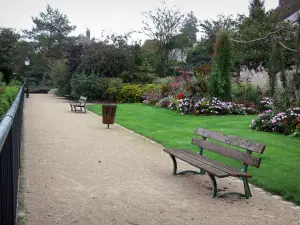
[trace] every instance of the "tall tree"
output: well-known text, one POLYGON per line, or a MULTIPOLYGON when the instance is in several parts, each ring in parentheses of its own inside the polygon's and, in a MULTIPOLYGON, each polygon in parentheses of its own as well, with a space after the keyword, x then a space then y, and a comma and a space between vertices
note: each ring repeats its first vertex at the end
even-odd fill
POLYGON ((263 0, 253 0, 250 2, 249 9, 249 14, 250 18, 254 19, 258 18, 257 19, 261 18, 265 16, 265 5, 264 7, 265 1, 263 0))
MULTIPOLYGON (((264 37, 271 32, 275 30, 275 21, 273 21, 274 17, 273 18, 274 13, 272 11, 266 12, 264 5, 264 1, 260 0, 252 0, 249 7, 249 16, 239 15, 239 22, 238 31, 233 37, 238 40, 248 41, 264 37)), ((245 67, 250 70, 256 70, 265 66, 269 58, 269 54, 271 51, 271 39, 267 38, 262 40, 248 43, 233 42, 234 44, 234 59, 236 66, 241 67, 245 67)))
POLYGON ((28 38, 33 39, 36 44, 37 49, 45 55, 48 59, 52 59, 61 58, 63 55, 63 47, 67 40, 67 36, 74 30, 75 30, 76 26, 73 26, 69 20, 66 15, 59 13, 58 9, 54 9, 49 5, 46 6, 46 12, 40 12, 39 17, 32 17, 32 20, 35 26, 30 30, 25 30, 24 32, 28 38))
POLYGON ((188 44, 191 45, 195 44, 197 41, 197 33, 199 32, 198 25, 198 20, 196 16, 194 14, 192 10, 190 13, 188 13, 184 20, 182 30, 181 28, 181 32, 187 36, 188 38, 188 44))
POLYGON ((212 72, 209 79, 210 89, 211 92, 214 97, 219 97, 226 100, 231 100, 232 82, 231 78, 232 62, 232 45, 227 31, 223 30, 218 32, 217 39, 215 45, 215 49, 213 59, 213 65, 212 72))
POLYGON ((170 42, 174 41, 175 36, 179 35, 183 25, 184 15, 180 12, 179 8, 168 8, 163 0, 162 5, 154 11, 150 10, 151 11, 142 12, 142 15, 146 18, 143 22, 144 25, 142 29, 143 33, 153 39, 157 40, 159 44, 159 51, 162 55, 164 67, 164 76, 167 76, 167 72, 169 67, 169 60, 170 54, 172 50, 170 42))
POLYGON ((21 36, 12 29, 8 28, 0 28, 0 70, 4 75, 3 80, 8 83, 12 78, 15 66, 15 60, 17 56, 17 49, 18 41, 20 37, 21 36))
POLYGON ((199 45, 198 49, 201 49, 201 54, 207 55, 208 59, 211 59, 214 51, 214 45, 216 41, 217 37, 217 33, 222 30, 227 30, 231 32, 231 33, 235 33, 237 30, 238 23, 232 16, 218 15, 218 19, 216 20, 208 19, 201 22, 200 21, 200 25, 202 36, 200 42, 197 44, 199 45))

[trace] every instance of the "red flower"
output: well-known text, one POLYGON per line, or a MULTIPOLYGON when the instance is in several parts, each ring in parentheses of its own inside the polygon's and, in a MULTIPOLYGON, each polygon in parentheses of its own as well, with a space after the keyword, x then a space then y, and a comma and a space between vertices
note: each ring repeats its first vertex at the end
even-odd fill
POLYGON ((182 93, 178 93, 177 95, 177 99, 183 99, 184 98, 184 94, 182 93))

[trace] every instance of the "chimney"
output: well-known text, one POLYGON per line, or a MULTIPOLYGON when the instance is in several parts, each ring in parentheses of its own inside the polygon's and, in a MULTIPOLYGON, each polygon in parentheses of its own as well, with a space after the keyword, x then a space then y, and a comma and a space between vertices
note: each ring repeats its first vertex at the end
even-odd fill
POLYGON ((88 28, 86 31, 86 36, 89 40, 90 38, 90 30, 88 28))

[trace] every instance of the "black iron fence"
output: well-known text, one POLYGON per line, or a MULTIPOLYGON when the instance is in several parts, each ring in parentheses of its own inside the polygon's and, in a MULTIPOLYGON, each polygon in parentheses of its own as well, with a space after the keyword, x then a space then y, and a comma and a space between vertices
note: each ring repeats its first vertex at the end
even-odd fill
POLYGON ((14 102, 6 114, 5 114, 0 123, 0 225, 16 225, 17 215, 18 191, 19 179, 20 157, 23 115, 24 91, 24 87, 22 87, 19 92, 14 102))

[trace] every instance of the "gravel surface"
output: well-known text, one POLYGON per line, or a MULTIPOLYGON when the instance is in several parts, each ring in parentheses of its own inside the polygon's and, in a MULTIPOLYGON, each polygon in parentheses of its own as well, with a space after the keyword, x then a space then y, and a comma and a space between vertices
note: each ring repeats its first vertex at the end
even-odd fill
MULTIPOLYGON (((27 225, 77 224, 88 225, 123 225, 164 224, 168 225, 201 224, 246 225, 268 224, 273 225, 300 224, 300 211, 292 208, 291 203, 286 203, 258 190, 252 189, 254 197, 248 200, 231 197, 224 199, 211 199, 210 194, 211 185, 208 176, 172 176, 172 162, 168 155, 162 151, 163 147, 158 144, 150 142, 116 125, 107 130, 100 118, 89 112, 87 114, 71 112, 67 101, 51 95, 31 95, 25 102, 24 116, 25 142, 25 151, 27 175, 27 225)), ((242 191, 242 182, 228 178, 218 180, 219 188, 231 191, 242 191)), ((189 165, 179 163, 179 169, 191 169, 189 165)))

